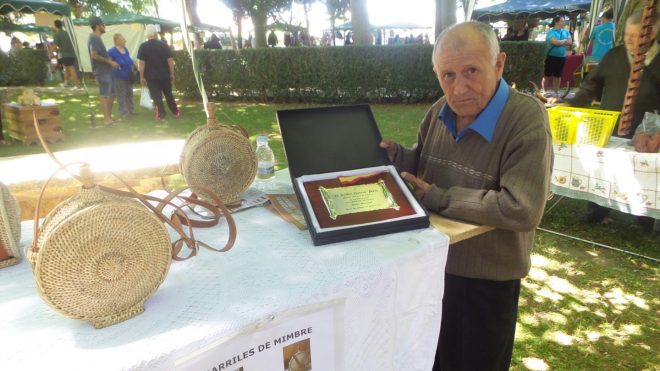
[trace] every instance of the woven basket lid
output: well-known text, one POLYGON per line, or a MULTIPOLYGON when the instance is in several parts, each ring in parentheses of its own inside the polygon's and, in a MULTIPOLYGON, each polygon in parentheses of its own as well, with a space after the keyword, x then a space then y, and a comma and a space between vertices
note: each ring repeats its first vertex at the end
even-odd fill
POLYGON ((183 147, 180 163, 181 172, 188 185, 204 199, 203 193, 195 190, 195 185, 200 185, 213 190, 228 206, 240 203, 240 196, 250 185, 254 181, 257 166, 256 155, 247 137, 239 129, 223 125, 211 124, 196 129, 190 134, 183 147))
POLYGON ((114 195, 94 187, 90 189, 81 188, 81 192, 61 204, 49 214, 43 224, 37 243, 38 251, 28 255, 34 269, 34 275, 38 290, 43 299, 56 310, 69 317, 88 320, 96 327, 100 328, 122 321, 142 312, 144 302, 159 286, 166 276, 171 260, 171 248, 169 236, 163 224, 156 216, 135 200, 114 195))
POLYGON ((0 268, 15 264, 20 260, 20 250, 19 246, 20 240, 20 210, 19 205, 15 198, 10 193, 8 188, 4 184, 0 182, 0 268))

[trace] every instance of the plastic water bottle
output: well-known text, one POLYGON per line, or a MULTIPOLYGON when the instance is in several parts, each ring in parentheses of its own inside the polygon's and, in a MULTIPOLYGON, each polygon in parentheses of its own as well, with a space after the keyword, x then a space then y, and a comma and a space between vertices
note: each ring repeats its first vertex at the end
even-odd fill
POLYGON ((257 163, 256 187, 261 190, 267 190, 272 187, 275 175, 275 167, 274 169, 275 161, 274 154, 268 144, 268 137, 260 135, 261 136, 257 136, 257 147, 256 151, 257 163))

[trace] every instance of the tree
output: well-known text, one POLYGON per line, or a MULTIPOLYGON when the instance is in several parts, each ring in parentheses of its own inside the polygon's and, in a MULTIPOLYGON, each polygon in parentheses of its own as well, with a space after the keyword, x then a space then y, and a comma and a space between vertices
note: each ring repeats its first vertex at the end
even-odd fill
POLYGON ((326 7, 327 12, 329 16, 332 30, 332 35, 331 39, 334 46, 335 40, 335 25, 337 19, 345 19, 345 14, 348 10, 350 5, 350 0, 322 0, 326 7))
POLYGON ((312 4, 316 2, 318 0, 294 0, 295 2, 303 5, 304 12, 305 18, 305 27, 307 31, 308 35, 309 33, 309 26, 310 28, 308 13, 311 8, 312 4))
POLYGON ((274 15, 286 9, 290 9, 292 0, 220 0, 232 10, 239 9, 244 9, 252 20, 255 34, 255 41, 256 47, 266 47, 266 30, 267 20, 270 15, 274 15))
POLYGON ((444 29, 448 28, 456 23, 456 12, 457 8, 456 4, 456 0, 436 0, 435 34, 436 40, 438 36, 444 29))
POLYGON ((128 0, 120 3, 114 0, 66 0, 76 18, 81 18, 84 16, 92 14, 116 14, 125 11, 129 11, 139 13, 145 9, 145 1, 141 0, 128 0))
POLYGON ((367 0, 350 0, 351 18, 353 29, 353 39, 356 45, 372 45, 372 37, 370 27, 369 16, 367 6, 367 0))
MULTIPOLYGON (((199 28, 202 26, 202 23, 197 12, 197 0, 185 0, 186 8, 188 12, 189 17, 188 21, 190 25, 193 25, 199 28)), ((203 45, 203 40, 199 33, 195 31, 194 36, 194 41, 196 48, 201 48, 203 45)))

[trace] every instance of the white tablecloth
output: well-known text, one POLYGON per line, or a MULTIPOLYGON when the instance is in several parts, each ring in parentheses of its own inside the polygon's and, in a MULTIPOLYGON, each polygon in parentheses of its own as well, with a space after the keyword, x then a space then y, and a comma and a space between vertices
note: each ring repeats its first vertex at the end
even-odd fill
POLYGON ((613 209, 636 215, 649 216, 660 220, 660 154, 642 153, 635 152, 631 147, 627 146, 628 140, 613 138, 609 144, 603 148, 587 145, 572 145, 557 143, 553 144, 555 157, 554 162, 551 188, 553 193, 573 198, 588 200, 613 209))
MULTIPOLYGON (((444 271, 448 246, 447 237, 432 229, 417 230, 314 248, 307 231, 300 231, 264 208, 255 208, 235 214, 239 232, 235 247, 229 253, 214 253, 204 249, 197 257, 184 262, 173 262, 167 277, 156 293, 147 301, 145 313, 124 322, 97 331, 89 323, 64 317, 46 305, 38 296, 29 264, 24 260, 19 265, 0 270, 0 370, 77 370, 172 369, 176 360, 209 343, 243 332, 272 315, 295 308, 336 299, 345 299, 343 318, 343 370, 428 370, 432 365, 440 324, 444 271)), ((214 228, 195 230, 197 238, 219 247, 226 233, 222 225, 214 228)), ((26 247, 31 241, 31 222, 24 222, 21 245, 26 247)), ((324 370, 323 365, 314 364, 314 370, 324 370)), ((282 370, 281 364, 272 369, 282 370)))

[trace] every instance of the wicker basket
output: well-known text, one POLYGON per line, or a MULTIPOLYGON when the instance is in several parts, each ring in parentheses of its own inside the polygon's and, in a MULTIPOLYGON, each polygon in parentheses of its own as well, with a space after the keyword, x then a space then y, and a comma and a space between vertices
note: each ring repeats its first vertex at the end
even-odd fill
POLYGON ((256 156, 244 129, 236 126, 219 125, 215 119, 214 106, 209 104, 209 117, 207 125, 196 129, 190 134, 185 143, 181 154, 180 165, 182 175, 194 192, 204 199, 208 199, 201 191, 195 188, 196 185, 203 186, 214 191, 227 205, 234 205, 241 202, 240 194, 248 188, 255 178, 257 165, 256 156))
POLYGON ((20 209, 17 201, 10 193, 8 189, 4 184, 0 182, 0 269, 9 266, 19 263, 20 257, 20 251, 19 247, 20 233, 20 209))
POLYGON ((118 196, 93 186, 89 188, 82 187, 80 193, 63 202, 48 214, 40 230, 35 227, 35 240, 27 256, 32 265, 38 292, 47 303, 59 312, 72 318, 88 320, 97 328, 105 327, 128 319, 144 311, 144 302, 160 286, 168 271, 171 260, 171 248, 169 235, 161 220, 144 206, 131 198, 118 196))

